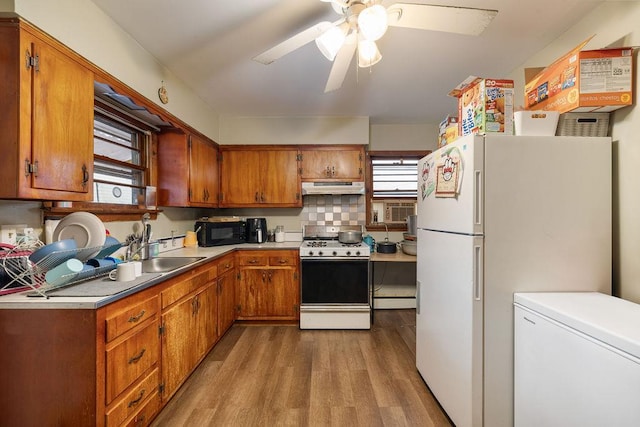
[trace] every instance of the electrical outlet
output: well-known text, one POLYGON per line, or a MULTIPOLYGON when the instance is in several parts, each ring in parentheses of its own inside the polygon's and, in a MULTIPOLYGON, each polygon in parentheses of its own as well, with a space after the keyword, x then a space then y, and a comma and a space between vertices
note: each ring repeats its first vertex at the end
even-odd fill
POLYGON ((4 243, 12 245, 16 245, 17 239, 16 227, 6 226, 2 225, 0 229, 0 240, 4 243))

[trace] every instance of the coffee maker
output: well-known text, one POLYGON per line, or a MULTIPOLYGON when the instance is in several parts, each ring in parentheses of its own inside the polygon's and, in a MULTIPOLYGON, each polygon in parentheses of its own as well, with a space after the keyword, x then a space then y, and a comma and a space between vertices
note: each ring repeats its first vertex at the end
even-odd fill
POLYGON ((267 241, 267 224, 265 218, 246 218, 246 229, 247 243, 263 243, 267 241))

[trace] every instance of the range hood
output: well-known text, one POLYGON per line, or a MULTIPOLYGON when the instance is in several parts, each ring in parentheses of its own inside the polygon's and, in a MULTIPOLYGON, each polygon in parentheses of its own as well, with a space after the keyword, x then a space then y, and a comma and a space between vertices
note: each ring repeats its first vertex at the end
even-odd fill
POLYGON ((302 182, 302 195, 330 195, 355 194, 360 195, 365 194, 365 187, 364 182, 359 181, 357 182, 302 182))

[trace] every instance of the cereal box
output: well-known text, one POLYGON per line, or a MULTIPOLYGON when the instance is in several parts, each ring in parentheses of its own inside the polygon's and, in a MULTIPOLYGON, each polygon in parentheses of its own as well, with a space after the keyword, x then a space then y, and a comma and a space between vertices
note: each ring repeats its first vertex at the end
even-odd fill
POLYGON ((483 134, 492 133, 513 134, 513 114, 514 84, 513 80, 480 78, 475 76, 470 76, 448 94, 458 98, 459 126, 459 135, 463 136, 474 133, 483 134))
POLYGON ((439 129, 438 149, 439 148, 446 145, 457 139, 458 135, 458 117, 447 116, 444 120, 440 122, 439 129))
POLYGON ((591 37, 544 69, 525 69, 525 101, 527 110, 546 110, 563 112, 609 112, 632 104, 633 89, 632 85, 633 69, 632 48, 619 48, 581 51, 591 37), (530 76, 536 71, 535 77, 530 76))

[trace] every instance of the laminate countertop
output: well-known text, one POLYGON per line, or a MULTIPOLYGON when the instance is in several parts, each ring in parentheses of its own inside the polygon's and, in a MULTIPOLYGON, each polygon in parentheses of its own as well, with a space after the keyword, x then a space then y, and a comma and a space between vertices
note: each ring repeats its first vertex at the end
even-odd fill
MULTIPOLYGON (((290 242, 253 244, 249 243, 211 247, 185 247, 163 252, 157 257, 204 257, 203 259, 169 272, 161 273, 146 274, 136 282, 134 286, 112 295, 102 296, 51 296, 47 298, 40 296, 35 296, 32 290, 0 296, 0 309, 96 309, 148 288, 208 262, 237 250, 285 250, 298 249, 301 241, 288 241, 290 242)), ((72 286, 98 285, 94 282, 104 282, 104 286, 124 283, 115 281, 110 281, 103 276, 98 278, 77 284, 72 286)))

